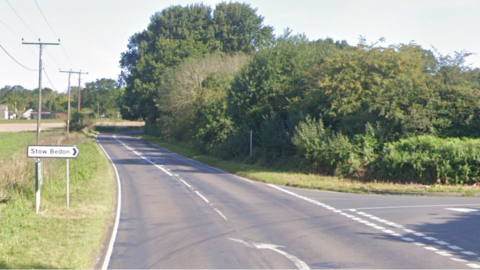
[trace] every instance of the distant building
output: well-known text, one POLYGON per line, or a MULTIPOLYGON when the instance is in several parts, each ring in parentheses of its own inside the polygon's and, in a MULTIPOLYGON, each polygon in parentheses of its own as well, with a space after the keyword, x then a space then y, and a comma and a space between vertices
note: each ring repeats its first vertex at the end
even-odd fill
MULTIPOLYGON (((47 109, 42 107, 41 112, 41 118, 44 119, 52 119, 52 111, 51 111, 47 109)), ((31 119, 38 119, 38 109, 31 111, 31 119)))
POLYGON ((0 105, 0 120, 5 120, 9 119, 9 115, 8 106, 6 105, 0 105))
MULTIPOLYGON (((67 118, 67 114, 63 112, 54 112, 42 107, 41 113, 42 115, 41 119, 65 119, 67 118)), ((31 119, 37 119, 38 117, 38 110, 33 110, 31 113, 31 119)))

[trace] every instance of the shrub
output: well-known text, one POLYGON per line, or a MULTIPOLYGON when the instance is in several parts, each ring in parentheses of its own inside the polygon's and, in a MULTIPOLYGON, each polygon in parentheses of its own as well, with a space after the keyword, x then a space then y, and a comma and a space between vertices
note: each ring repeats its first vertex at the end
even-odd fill
MULTIPOLYGON (((343 175, 351 175, 357 172, 363 164, 362 163, 361 155, 358 152, 359 148, 346 136, 339 132, 338 133, 325 128, 322 120, 316 121, 308 116, 305 121, 300 123, 297 127, 292 142, 297 148, 298 153, 306 158, 314 170, 319 171, 325 171, 330 174, 343 175)), ((358 137, 358 141, 362 141, 362 137, 358 137)), ((363 145, 368 148, 368 143, 363 145)))
POLYGON ((397 179, 403 181, 421 182, 425 184, 443 183, 448 184, 472 184, 479 181, 480 177, 480 139, 454 138, 450 138, 444 139, 429 135, 424 135, 403 139, 397 142, 386 144, 383 151, 383 157, 381 161, 382 173, 382 178, 397 179))

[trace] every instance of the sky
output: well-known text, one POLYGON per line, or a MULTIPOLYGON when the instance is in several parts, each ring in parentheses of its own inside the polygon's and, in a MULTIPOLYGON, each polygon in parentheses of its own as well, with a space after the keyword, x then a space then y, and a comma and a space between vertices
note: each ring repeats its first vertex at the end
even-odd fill
MULTIPOLYGON (((56 43, 60 38, 60 45, 48 45, 43 51, 44 74, 42 78, 42 87, 48 87, 60 92, 66 92, 68 85, 68 74, 59 72, 60 70, 89 72, 81 76, 82 84, 105 78, 117 80, 121 70, 119 63, 121 53, 126 51, 129 37, 145 29, 154 13, 174 5, 186 5, 201 2, 214 8, 216 4, 223 1, 209 0, 199 1, 191 0, 0 0, 0 64, 0 89, 7 85, 20 85, 28 89, 38 88, 39 82, 39 71, 31 71, 39 68, 39 45, 22 45, 22 38, 27 42, 37 42, 56 43)), ((476 54, 467 58, 467 63, 474 68, 480 68, 480 1, 476 0, 287 0, 240 0, 257 9, 257 14, 264 16, 264 25, 273 26, 275 35, 281 35, 288 27, 294 34, 303 33, 311 40, 330 38, 337 40, 345 40, 352 45, 357 45, 360 36, 366 37, 368 43, 373 43, 384 37, 385 41, 382 46, 413 42, 429 50, 433 46, 442 54, 453 54, 464 50, 476 54)), ((72 85, 78 85, 78 75, 72 75, 72 85)))

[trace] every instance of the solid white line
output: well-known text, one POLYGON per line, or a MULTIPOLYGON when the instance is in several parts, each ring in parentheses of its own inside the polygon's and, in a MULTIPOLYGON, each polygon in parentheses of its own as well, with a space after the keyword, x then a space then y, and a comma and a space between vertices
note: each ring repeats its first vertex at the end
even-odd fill
POLYGON ((196 194, 202 198, 205 202, 209 203, 208 199, 207 199, 201 194, 197 191, 195 191, 196 194))
POLYGON ((110 261, 113 250, 114 243, 118 232, 120 214, 121 210, 121 184, 120 179, 117 168, 106 151, 103 147, 98 141, 97 137, 97 142, 109 160, 113 167, 116 175, 118 190, 117 204, 117 208, 114 227, 112 233, 112 234, 106 254, 104 260, 104 262, 102 266, 102 270, 103 270, 107 269, 110 261))

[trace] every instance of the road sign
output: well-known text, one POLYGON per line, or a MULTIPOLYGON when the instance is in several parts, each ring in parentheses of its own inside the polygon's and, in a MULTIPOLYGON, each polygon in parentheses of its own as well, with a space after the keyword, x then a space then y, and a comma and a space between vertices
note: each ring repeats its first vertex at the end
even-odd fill
POLYGON ((59 146, 58 145, 54 146, 40 145, 30 145, 27 150, 27 154, 29 158, 77 158, 80 152, 77 146, 67 146, 63 145, 59 146))

